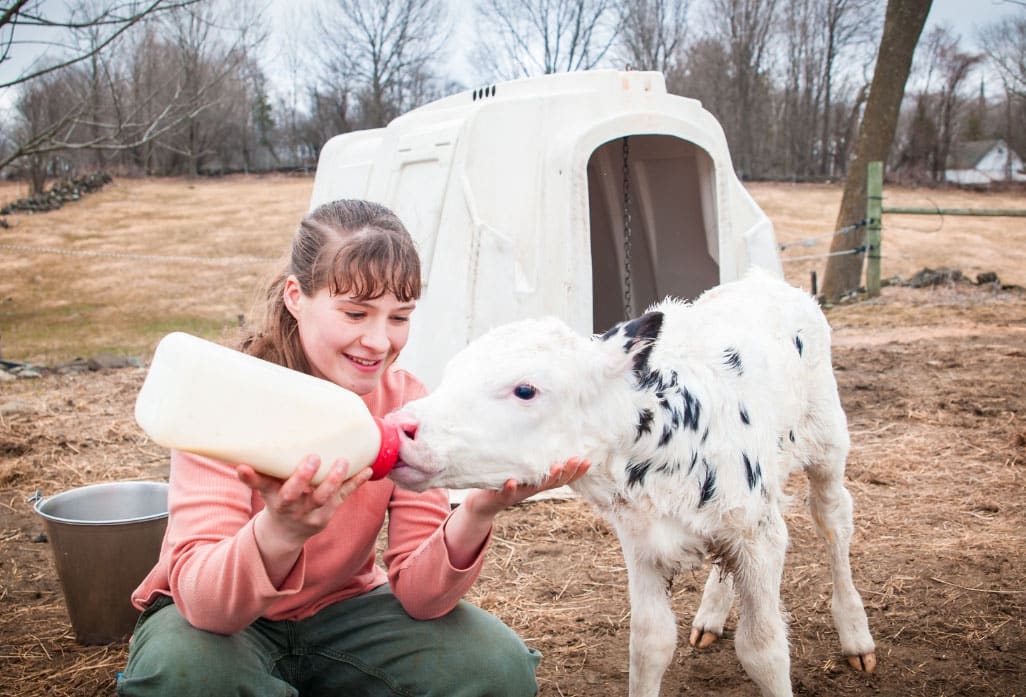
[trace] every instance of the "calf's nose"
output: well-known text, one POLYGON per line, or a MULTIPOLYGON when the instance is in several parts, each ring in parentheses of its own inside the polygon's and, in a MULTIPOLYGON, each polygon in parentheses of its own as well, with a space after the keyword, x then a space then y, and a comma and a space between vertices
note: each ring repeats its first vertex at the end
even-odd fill
POLYGON ((390 413, 385 418, 385 422, 395 427, 410 440, 415 440, 419 426, 418 422, 411 414, 401 411, 390 413))

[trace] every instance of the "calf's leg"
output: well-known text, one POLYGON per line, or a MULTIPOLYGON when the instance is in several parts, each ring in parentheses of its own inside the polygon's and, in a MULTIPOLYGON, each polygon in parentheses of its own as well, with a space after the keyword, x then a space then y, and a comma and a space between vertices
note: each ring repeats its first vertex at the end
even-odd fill
POLYGON ((780 599, 780 588, 787 541, 787 530, 781 514, 776 507, 769 507, 762 522, 739 547, 735 559, 734 583, 739 595, 739 617, 735 640, 736 653, 747 674, 758 686, 764 697, 791 697, 790 664, 786 625, 781 612, 780 599))
POLYGON ((862 600, 853 582, 850 561, 850 544, 854 528, 852 499, 844 484, 844 471, 849 445, 846 420, 839 401, 832 399, 818 411, 822 418, 809 421, 815 426, 809 431, 810 441, 807 455, 804 459, 809 486, 809 507, 811 516, 818 533, 825 543, 833 587, 831 608, 835 626, 838 632, 843 653, 855 669, 872 673, 876 668, 875 646, 868 625, 868 621, 862 600))
POLYGON ((669 596, 669 583, 673 573, 643 557, 629 539, 620 538, 627 564, 629 592, 631 608, 629 676, 629 697, 658 697, 662 679, 676 648, 676 623, 669 596))
POLYGON ((841 476, 812 467, 809 471, 809 505, 811 515, 820 537, 824 540, 833 587, 831 608, 834 623, 839 635, 842 651, 854 669, 873 672, 876 666, 875 647, 868 625, 868 621, 861 597, 854 585, 850 564, 850 542, 853 530, 851 496, 843 484, 841 476))
POLYGON ((697 648, 707 648, 722 636, 725 624, 734 600, 734 591, 732 575, 725 572, 719 565, 714 564, 707 579, 699 607, 693 621, 689 641, 690 645, 697 648))

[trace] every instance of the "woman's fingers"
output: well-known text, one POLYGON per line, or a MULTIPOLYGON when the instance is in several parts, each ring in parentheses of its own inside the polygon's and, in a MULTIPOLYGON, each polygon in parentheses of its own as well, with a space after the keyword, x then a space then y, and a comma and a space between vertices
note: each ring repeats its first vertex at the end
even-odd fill
POLYGON ((590 466, 590 462, 576 457, 571 458, 564 462, 556 463, 551 466, 548 477, 541 483, 540 488, 543 490, 567 485, 577 480, 587 472, 590 466))
POLYGON ((344 459, 339 459, 335 463, 328 475, 313 491, 311 495, 311 499, 318 507, 327 505, 334 499, 338 499, 338 492, 346 478, 348 471, 348 462, 344 459))
POLYGON ((354 492, 357 488, 370 479, 374 472, 369 468, 365 468, 353 476, 349 478, 349 462, 341 457, 335 464, 328 476, 310 494, 310 499, 316 507, 336 506, 354 492))
POLYGON ((301 499, 311 486, 311 481, 320 467, 320 458, 315 455, 307 455, 301 462, 297 469, 281 486, 278 492, 279 499, 287 505, 293 504, 301 499))
POLYGON ((339 490, 338 498, 340 502, 350 496, 360 486, 369 480, 373 475, 373 471, 369 468, 365 468, 352 477, 344 481, 339 490))
POLYGON ((567 462, 564 472, 564 480, 563 484, 569 484, 586 474, 590 467, 591 462, 578 458, 573 458, 567 462))

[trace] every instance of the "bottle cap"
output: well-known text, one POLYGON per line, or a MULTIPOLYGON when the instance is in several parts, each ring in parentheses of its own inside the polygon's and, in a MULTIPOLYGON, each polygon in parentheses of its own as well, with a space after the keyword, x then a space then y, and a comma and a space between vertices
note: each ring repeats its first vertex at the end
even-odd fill
POLYGON ((381 436, 381 445, 376 459, 371 465, 372 475, 370 480, 379 480, 385 477, 393 468, 398 458, 399 444, 398 428, 384 423, 382 419, 374 417, 375 422, 379 429, 381 436))

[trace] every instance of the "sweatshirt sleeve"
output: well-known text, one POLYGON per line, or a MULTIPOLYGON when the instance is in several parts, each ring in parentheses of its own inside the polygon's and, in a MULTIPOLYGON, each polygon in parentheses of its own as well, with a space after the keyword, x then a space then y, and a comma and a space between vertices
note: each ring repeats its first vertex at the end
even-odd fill
MULTIPOLYGON (((383 558, 392 590, 408 614, 417 619, 432 619, 448 614, 479 577, 491 533, 486 539, 474 561, 465 570, 452 567, 443 531, 451 513, 447 491, 438 489, 417 494, 395 487, 390 498, 388 513, 388 541, 383 558)), ((427 391, 422 383, 406 371, 398 370, 389 375, 389 389, 379 393, 391 397, 368 405, 376 415, 382 416, 408 402, 426 395, 427 391)))
POLYGON ((484 554, 491 537, 491 532, 474 560, 467 569, 457 569, 451 564, 444 536, 444 529, 450 515, 447 491, 433 490, 418 494, 395 488, 389 510, 388 547, 383 557, 393 592, 409 615, 417 619, 434 619, 450 612, 479 576, 483 564, 484 554))
POLYGON ((277 599, 298 592, 303 586, 306 552, 302 552, 293 569, 278 589, 274 587, 268 575, 258 548, 253 528, 254 496, 252 490, 237 478, 234 466, 216 460, 172 450, 169 496, 169 525, 166 542, 171 548, 167 572, 171 594, 180 612, 194 627, 222 634, 232 634, 251 624, 277 599))

